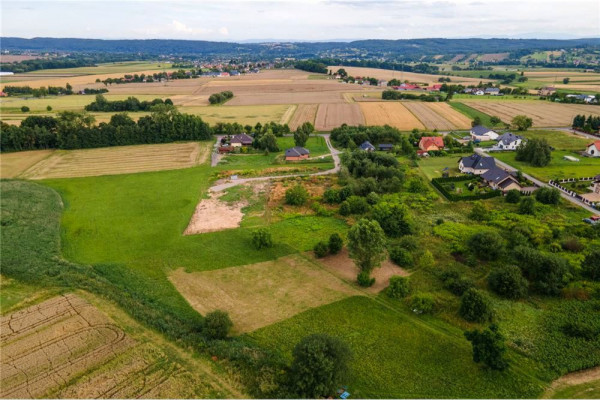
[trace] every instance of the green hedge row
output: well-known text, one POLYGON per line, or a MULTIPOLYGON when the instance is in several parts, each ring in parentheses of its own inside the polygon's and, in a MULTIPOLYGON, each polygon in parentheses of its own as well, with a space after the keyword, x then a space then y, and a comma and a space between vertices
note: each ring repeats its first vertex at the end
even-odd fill
POLYGON ((474 178, 470 175, 465 175, 463 176, 452 177, 444 178, 433 178, 431 182, 433 186, 439 190, 448 200, 453 201, 465 201, 487 199, 497 197, 501 195, 501 191, 497 190, 481 194, 475 195, 460 196, 449 192, 443 187, 441 183, 471 180, 474 178))

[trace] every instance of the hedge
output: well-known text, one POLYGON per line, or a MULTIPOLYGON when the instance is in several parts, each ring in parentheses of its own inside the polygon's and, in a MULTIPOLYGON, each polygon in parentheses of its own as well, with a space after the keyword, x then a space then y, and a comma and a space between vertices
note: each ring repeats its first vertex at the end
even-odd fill
POLYGON ((443 178, 433 178, 431 181, 432 185, 442 193, 448 200, 453 201, 465 201, 487 199, 497 197, 501 195, 501 192, 498 190, 494 190, 483 194, 462 196, 456 195, 447 191, 441 184, 443 182, 451 182, 471 180, 473 179, 473 176, 467 175, 462 176, 443 178))

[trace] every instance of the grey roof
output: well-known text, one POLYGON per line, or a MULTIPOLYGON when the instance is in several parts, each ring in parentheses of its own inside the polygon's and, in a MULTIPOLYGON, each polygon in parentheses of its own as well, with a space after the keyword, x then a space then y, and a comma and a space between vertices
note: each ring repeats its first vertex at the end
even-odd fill
POLYGON ((504 189, 510 185, 510 184, 515 183, 519 184, 518 183, 516 180, 517 179, 506 179, 498 185, 500 188, 504 189))
POLYGON ((472 133, 478 136, 482 136, 493 130, 481 125, 477 125, 471 129, 471 133, 472 133))
POLYGON ((381 150, 382 148, 389 149, 393 148, 393 144, 387 143, 382 143, 378 145, 378 146, 381 150))
POLYGON ((290 156, 295 157, 311 154, 309 150, 299 146, 294 147, 286 150, 285 155, 286 157, 290 156))
POLYGON ((485 93, 499 93, 500 89, 498 88, 486 88, 485 91, 485 93))
POLYGON ((369 141, 365 141, 360 145, 360 149, 365 150, 375 150, 375 148, 369 141))
POLYGON ((464 167, 476 169, 491 169, 496 167, 495 163, 495 159, 492 157, 483 157, 477 154, 473 154, 472 156, 460 158, 464 167))
POLYGON ((238 134, 234 136, 233 137, 230 142, 233 143, 251 144, 253 142, 253 138, 250 136, 246 134, 238 134))
POLYGON ((508 145, 516 141, 516 140, 523 139, 523 137, 514 134, 509 132, 507 132, 497 138, 498 142, 503 144, 508 145))
POLYGON ((497 167, 493 167, 481 175, 482 178, 487 181, 490 182, 500 183, 501 182, 507 178, 511 176, 508 172, 504 170, 497 167))

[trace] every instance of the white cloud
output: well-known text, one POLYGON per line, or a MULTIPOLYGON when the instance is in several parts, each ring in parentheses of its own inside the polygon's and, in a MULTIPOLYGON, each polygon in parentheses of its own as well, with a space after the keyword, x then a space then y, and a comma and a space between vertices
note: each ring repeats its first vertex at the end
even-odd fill
POLYGON ((226 36, 229 35, 229 32, 227 27, 222 27, 218 29, 218 32, 222 35, 226 36))

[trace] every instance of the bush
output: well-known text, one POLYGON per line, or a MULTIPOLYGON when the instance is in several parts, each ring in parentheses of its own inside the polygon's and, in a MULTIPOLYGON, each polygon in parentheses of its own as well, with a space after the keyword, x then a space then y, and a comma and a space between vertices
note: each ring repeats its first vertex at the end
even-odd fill
POLYGON ((472 235, 467 244, 473 253, 479 258, 485 260, 497 260, 504 252, 505 246, 503 238, 498 233, 491 231, 485 231, 483 232, 479 232, 472 235))
POLYGON ((406 277, 398 276, 394 276, 390 278, 390 283, 386 291, 387 296, 391 298, 398 299, 406 297, 410 293, 409 283, 409 279, 406 277))
POLYGON ((326 203, 331 204, 336 204, 340 203, 340 194, 338 190, 332 189, 326 189, 323 195, 323 199, 326 203))
POLYGON ((418 263, 419 267, 426 268, 431 267, 435 265, 435 259, 433 255, 429 250, 426 250, 422 253, 421 253, 418 259, 418 263))
POLYGON ((433 312, 435 304, 434 299, 432 295, 427 293, 422 293, 411 296, 410 305, 411 309, 414 313, 421 314, 430 314, 433 312))
POLYGON ((474 287, 473 281, 467 278, 462 276, 456 271, 447 271, 442 274, 441 279, 444 283, 444 287, 454 294, 460 296, 469 289, 474 287))
POLYGON ((319 241, 315 246, 314 249, 315 256, 319 258, 325 257, 328 253, 329 251, 327 243, 323 241, 319 241))
POLYGON ((377 204, 380 200, 380 196, 376 193, 374 192, 372 192, 368 194, 366 198, 368 204, 373 205, 377 204))
POLYGON ((339 213, 343 216, 349 216, 351 213, 351 209, 349 204, 347 201, 343 201, 339 209, 339 213))
POLYGON ((258 250, 271 247, 273 245, 271 233, 265 228, 261 228, 257 230, 252 232, 252 239, 254 247, 258 250))
POLYGON ((353 214, 362 214, 366 213, 369 209, 369 205, 364 197, 354 196, 350 196, 346 201, 348 204, 350 209, 350 213, 353 214))
POLYGON ((466 291, 462 296, 459 310, 459 314, 466 320, 472 322, 484 322, 489 321, 492 317, 491 301, 485 292, 472 288, 466 291))
POLYGON ((482 202, 478 201, 477 201, 473 203, 473 206, 469 215, 469 218, 476 221, 484 221, 488 219, 489 217, 488 211, 482 202))
POLYGON ((225 339, 229 333, 230 329, 232 328, 233 324, 227 312, 217 310, 207 314, 204 321, 203 333, 207 338, 212 339, 225 339))
POLYGON ((25 113, 30 111, 30 108, 27 106, 22 106, 21 109, 22 112, 25 113))
POLYGON ((577 253, 582 251, 585 247, 579 240, 577 237, 570 237, 565 239, 564 239, 561 244, 561 248, 567 251, 573 252, 577 253))
POLYGON ((48 112, 52 111, 52 108, 49 104, 46 108, 46 109, 48 112))
POLYGON ((337 233, 333 233, 330 237, 328 243, 328 249, 331 254, 336 254, 340 252, 343 247, 343 240, 341 236, 337 233))
POLYGON ((508 203, 512 203, 514 204, 518 203, 521 197, 521 195, 520 191, 516 189, 513 189, 508 191, 505 197, 505 201, 508 203))
POLYGON ((559 204, 561 196, 559 189, 546 187, 540 187, 535 192, 535 196, 536 200, 544 204, 555 205, 559 204))
POLYGON ((508 366, 508 362, 504 355, 507 349, 504 341, 504 337, 499 333, 498 328, 494 323, 489 328, 483 331, 478 330, 468 331, 464 333, 465 337, 472 343, 473 351, 473 361, 477 363, 482 362, 487 366, 495 370, 505 370, 508 366))
POLYGON ((391 237, 398 237, 412 233, 414 229, 413 227, 414 223, 405 205, 394 202, 380 202, 373 207, 373 218, 378 221, 380 225, 386 234, 391 237))
POLYGON ((406 235, 399 239, 398 244, 398 246, 410 251, 414 251, 418 249, 419 245, 418 241, 416 236, 411 235, 406 235))
POLYGON ((531 284, 531 288, 535 291, 542 294, 556 296, 560 294, 562 289, 568 284, 572 277, 569 264, 564 258, 553 254, 546 254, 524 246, 518 246, 512 252, 524 274, 531 284))
POLYGON ((532 197, 525 197, 520 200, 518 213, 522 214, 527 215, 535 215, 535 199, 532 197))
POLYGON ((344 201, 348 198, 353 195, 352 189, 348 186, 344 186, 346 187, 341 188, 339 192, 339 200, 340 202, 344 201))
POLYGON ((293 187, 286 190, 285 194, 285 198, 286 204, 298 206, 305 204, 308 199, 308 193, 306 189, 302 185, 298 184, 293 187))
POLYGON ((600 249, 596 248, 587 254, 581 265, 582 269, 582 275, 587 278, 594 281, 600 281, 600 249))
POLYGON ((513 266, 505 266, 503 267, 492 270, 488 277, 488 282, 490 289, 500 296, 511 299, 518 299, 523 297, 527 294, 528 288, 528 281, 522 276, 522 272, 519 267, 513 266))
POLYGON ((374 278, 370 276, 370 272, 367 271, 363 271, 358 274, 357 279, 357 283, 362 287, 368 287, 372 286, 375 282, 375 278, 374 278))
POLYGON ((390 257, 393 262, 397 265, 404 268, 412 268, 414 265, 414 259, 411 253, 407 250, 399 246, 396 246, 390 250, 390 257))

